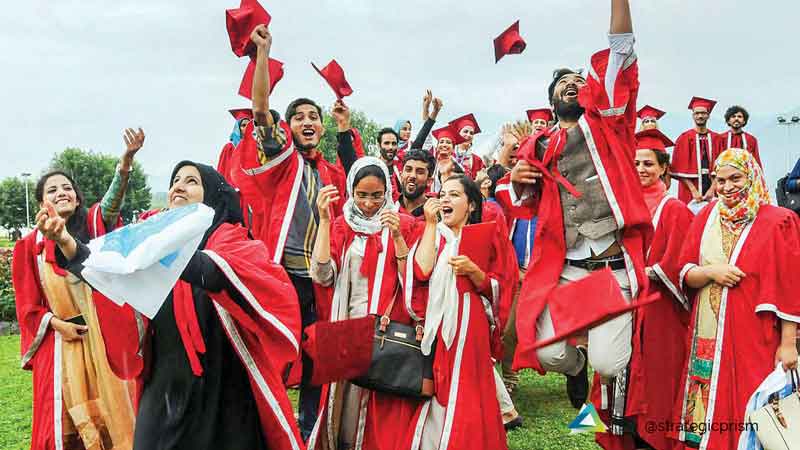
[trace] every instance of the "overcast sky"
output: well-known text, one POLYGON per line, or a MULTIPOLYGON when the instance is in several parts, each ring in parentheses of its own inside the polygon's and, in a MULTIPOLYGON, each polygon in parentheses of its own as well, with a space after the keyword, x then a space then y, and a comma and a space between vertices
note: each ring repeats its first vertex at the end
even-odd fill
MULTIPOLYGON (((121 130, 128 126, 143 126, 148 136, 139 158, 159 192, 175 162, 186 158, 214 163, 233 126, 226 109, 250 105, 236 93, 247 60, 234 57, 226 34, 224 9, 238 7, 238 1, 141 0, 133 1, 69 0, 5 2, 0 22, 1 99, 0 122, 1 177, 42 171, 54 153, 70 145, 117 155, 123 148, 121 130)), ((270 102, 281 112, 291 99, 305 95, 329 106, 335 97, 309 65, 310 60, 324 66, 333 56, 342 65, 355 92, 346 102, 381 124, 392 125, 398 118, 409 118, 418 127, 421 96, 428 87, 446 103, 440 121, 473 111, 488 136, 505 120, 521 118, 525 109, 546 105, 545 89, 552 71, 557 66, 584 66, 591 53, 605 47, 609 18, 609 0, 424 1, 314 0, 261 1, 272 16, 273 56, 285 62, 285 75, 270 102), (523 55, 511 55, 494 65, 492 39, 517 19, 528 46, 523 55)), ((673 137, 691 125, 686 105, 693 94, 720 100, 711 127, 721 131, 724 108, 737 102, 752 111, 751 130, 761 139, 768 175, 785 173, 799 153, 788 144, 800 138, 800 127, 791 134, 775 125, 776 113, 797 111, 800 103, 797 20, 800 16, 800 2, 793 0, 754 1, 750 0, 631 0, 641 72, 640 105, 652 104, 670 112, 663 123, 665 131, 673 137)))

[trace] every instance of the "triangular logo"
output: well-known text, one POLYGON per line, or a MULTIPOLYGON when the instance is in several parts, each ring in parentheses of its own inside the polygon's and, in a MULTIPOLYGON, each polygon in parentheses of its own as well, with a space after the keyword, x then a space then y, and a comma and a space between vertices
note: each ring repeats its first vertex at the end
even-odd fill
POLYGON ((594 406, 590 403, 583 406, 575 419, 569 424, 570 434, 589 433, 603 433, 607 432, 607 427, 601 420, 594 406))

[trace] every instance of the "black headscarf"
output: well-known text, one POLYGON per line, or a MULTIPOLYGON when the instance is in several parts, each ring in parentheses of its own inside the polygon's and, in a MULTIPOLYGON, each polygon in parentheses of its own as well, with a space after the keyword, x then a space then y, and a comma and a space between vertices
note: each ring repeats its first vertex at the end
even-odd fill
POLYGON ((217 170, 210 166, 185 160, 178 163, 173 170, 170 180, 170 189, 177 173, 183 167, 189 165, 194 167, 199 171, 204 191, 203 203, 213 209, 215 212, 212 224, 205 234, 199 248, 204 248, 208 239, 222 223, 243 224, 244 220, 240 204, 240 198, 238 193, 217 170))

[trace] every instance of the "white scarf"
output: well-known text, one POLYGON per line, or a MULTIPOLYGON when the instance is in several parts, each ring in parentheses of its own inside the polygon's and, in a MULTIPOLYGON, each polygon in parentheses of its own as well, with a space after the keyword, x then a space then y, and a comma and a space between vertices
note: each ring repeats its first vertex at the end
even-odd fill
MULTIPOLYGON (((371 235, 380 232, 382 228, 380 217, 381 213, 385 210, 397 211, 397 206, 393 203, 392 192, 392 186, 388 169, 383 161, 378 158, 369 156, 365 156, 355 161, 348 174, 347 179, 347 194, 348 198, 343 207, 343 214, 346 222, 354 232, 367 235, 371 235), (369 166, 376 166, 380 168, 384 175, 386 188, 384 198, 384 202, 380 209, 373 216, 368 217, 359 209, 354 200, 354 188, 355 176, 360 170, 369 166)), ((357 236, 353 243, 358 254, 364 256, 365 239, 361 236, 357 236)))
POLYGON ((426 318, 423 339, 421 343, 421 350, 424 355, 429 355, 434 340, 440 328, 444 345, 449 349, 454 339, 457 325, 459 301, 455 272, 449 262, 450 257, 457 256, 460 242, 460 236, 456 236, 452 230, 440 222, 437 226, 436 243, 442 237, 446 240, 442 252, 438 255, 436 263, 431 276, 429 287, 429 297, 426 310, 426 318))

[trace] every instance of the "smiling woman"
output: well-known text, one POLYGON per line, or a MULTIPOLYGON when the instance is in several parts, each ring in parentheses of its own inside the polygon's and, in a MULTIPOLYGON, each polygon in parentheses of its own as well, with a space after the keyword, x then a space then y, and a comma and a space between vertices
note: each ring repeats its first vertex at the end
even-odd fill
POLYGON ((35 197, 41 208, 36 217, 37 228, 47 227, 60 233, 45 233, 37 229, 18 242, 14 250, 12 271, 17 314, 21 335, 22 368, 33 371, 33 398, 34 406, 32 448, 95 448, 102 447, 128 448, 132 445, 134 416, 134 383, 119 379, 113 372, 112 362, 104 349, 97 310, 91 288, 77 277, 63 270, 58 264, 66 261, 60 236, 63 232, 84 243, 120 225, 119 211, 134 156, 144 142, 144 132, 127 129, 125 135, 126 149, 111 185, 103 200, 87 210, 84 196, 75 181, 64 171, 52 171, 41 177, 36 186, 35 197))

